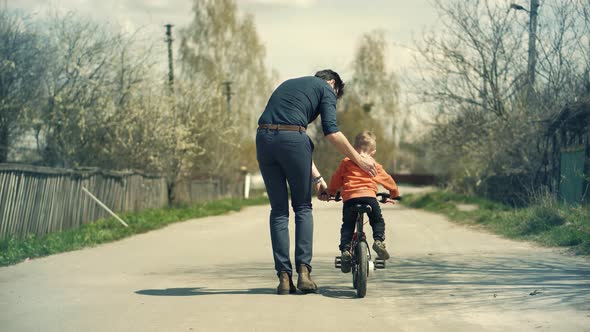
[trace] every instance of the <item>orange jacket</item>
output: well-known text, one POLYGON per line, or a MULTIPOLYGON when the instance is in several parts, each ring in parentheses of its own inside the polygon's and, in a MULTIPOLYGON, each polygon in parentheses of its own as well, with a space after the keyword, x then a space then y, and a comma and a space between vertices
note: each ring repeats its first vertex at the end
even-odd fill
POLYGON ((375 197, 378 190, 377 184, 380 184, 390 192, 391 198, 399 196, 399 191, 395 182, 391 176, 383 170, 383 166, 376 162, 377 173, 376 177, 372 177, 355 164, 354 162, 347 157, 342 160, 337 170, 332 176, 328 188, 329 195, 335 195, 338 189, 341 189, 341 196, 344 202, 352 198, 365 197, 375 197))

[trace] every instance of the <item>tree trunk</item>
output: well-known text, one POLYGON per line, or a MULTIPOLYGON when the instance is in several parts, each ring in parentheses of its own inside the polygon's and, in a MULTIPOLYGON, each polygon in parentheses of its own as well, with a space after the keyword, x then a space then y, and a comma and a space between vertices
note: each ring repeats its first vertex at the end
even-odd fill
POLYGON ((0 128, 0 163, 3 163, 7 162, 9 143, 9 133, 7 128, 0 128))

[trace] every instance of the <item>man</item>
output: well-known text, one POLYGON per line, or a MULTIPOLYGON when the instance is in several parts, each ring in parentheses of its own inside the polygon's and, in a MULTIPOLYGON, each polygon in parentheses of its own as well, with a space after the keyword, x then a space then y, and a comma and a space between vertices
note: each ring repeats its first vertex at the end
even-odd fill
POLYGON ((256 139, 257 157, 271 206, 270 219, 270 229, 275 269, 279 278, 277 293, 281 295, 295 293, 296 289, 292 281, 292 266, 289 254, 290 243, 288 229, 289 212, 287 182, 290 188, 292 204, 295 215, 295 262, 298 275, 297 288, 304 293, 317 291, 317 286, 310 276, 313 244, 312 182, 320 199, 327 199, 322 195, 328 188, 312 160, 313 143, 306 134, 307 125, 320 116, 322 129, 326 139, 339 151, 372 176, 377 175, 374 161, 368 156, 361 156, 351 145, 347 139, 338 129, 336 115, 336 101, 344 92, 344 83, 336 72, 328 69, 317 72, 314 76, 291 79, 284 82, 273 92, 263 113, 259 119, 256 139))

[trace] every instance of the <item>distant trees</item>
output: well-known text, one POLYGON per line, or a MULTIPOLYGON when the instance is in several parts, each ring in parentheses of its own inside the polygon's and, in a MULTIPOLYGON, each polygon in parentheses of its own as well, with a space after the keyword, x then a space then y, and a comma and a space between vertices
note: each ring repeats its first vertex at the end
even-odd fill
MULTIPOLYGON (((338 119, 339 127, 351 142, 357 134, 365 130, 372 130, 377 135, 377 153, 376 158, 388 170, 393 170, 398 145, 402 134, 404 117, 400 111, 399 101, 400 87, 396 76, 386 66, 387 50, 387 44, 383 32, 377 30, 365 34, 361 37, 352 63, 353 75, 350 79, 343 78, 346 84, 344 97, 338 103, 338 119)), ((316 148, 314 159, 319 168, 323 170, 334 171, 342 157, 324 138, 318 121, 313 126, 315 130, 314 141, 316 148)))
POLYGON ((89 166, 110 169, 135 169, 168 175, 171 187, 182 178, 197 176, 221 176, 231 182, 242 165, 255 167, 255 153, 241 154, 253 146, 256 117, 262 110, 270 92, 270 79, 264 65, 264 48, 259 40, 251 16, 240 17, 234 0, 194 2, 194 21, 180 32, 180 73, 176 78, 174 94, 167 88, 164 68, 165 54, 160 38, 145 46, 133 35, 115 32, 106 25, 81 19, 72 14, 57 15, 34 21, 23 14, 2 8, 0 14, 0 162, 14 160, 50 166, 69 167, 89 166), (226 110, 225 81, 232 81, 231 112, 226 110), (34 156, 21 154, 15 147, 25 143, 34 156))
POLYGON ((512 200, 525 199, 525 191, 533 189, 540 184, 536 181, 542 164, 544 147, 542 142, 545 121, 565 104, 578 98, 587 80, 589 44, 587 18, 583 17, 587 10, 587 0, 562 0, 542 3, 538 11, 539 26, 536 32, 536 45, 534 50, 529 49, 527 12, 514 10, 509 4, 483 0, 464 1, 434 1, 444 27, 435 33, 426 34, 417 44, 418 52, 416 62, 422 76, 415 81, 414 90, 422 101, 433 105, 433 127, 418 145, 425 150, 424 163, 429 163, 430 170, 449 175, 451 185, 463 191, 475 191, 497 197, 506 192, 513 194, 512 200), (535 80, 530 93, 528 86, 529 53, 536 52, 535 80))
POLYGON ((206 160, 200 159, 196 162, 215 173, 246 166, 251 170, 258 169, 253 149, 254 143, 253 139, 259 114, 263 111, 272 89, 269 73, 264 63, 265 49, 259 38, 251 15, 240 16, 235 0, 200 0, 193 2, 193 20, 190 25, 182 30, 180 54, 183 71, 183 78, 187 81, 188 87, 197 91, 209 89, 214 95, 210 108, 215 121, 222 125, 222 130, 203 136, 207 141, 207 149, 217 157, 206 160), (230 101, 227 105, 227 82, 230 83, 230 101))

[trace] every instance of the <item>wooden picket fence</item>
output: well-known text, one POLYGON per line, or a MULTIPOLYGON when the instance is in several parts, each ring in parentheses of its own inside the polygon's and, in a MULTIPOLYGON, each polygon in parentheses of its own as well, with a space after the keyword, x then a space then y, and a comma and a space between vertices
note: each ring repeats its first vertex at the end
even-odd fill
POLYGON ((167 186, 164 178, 133 172, 110 172, 94 169, 67 170, 21 165, 0 164, 0 238, 13 237, 21 238, 28 234, 42 235, 72 228, 110 215, 82 190, 83 186, 113 211, 122 212, 139 211, 145 209, 166 207, 168 203, 167 186))

